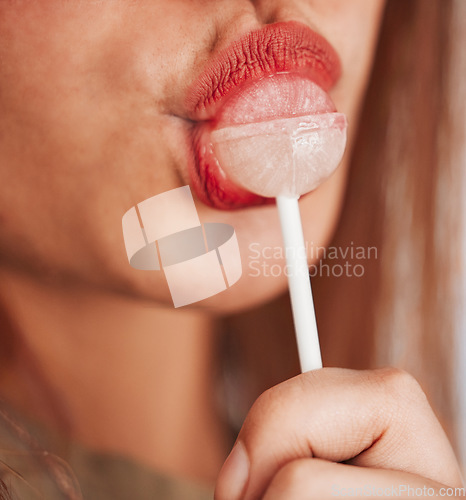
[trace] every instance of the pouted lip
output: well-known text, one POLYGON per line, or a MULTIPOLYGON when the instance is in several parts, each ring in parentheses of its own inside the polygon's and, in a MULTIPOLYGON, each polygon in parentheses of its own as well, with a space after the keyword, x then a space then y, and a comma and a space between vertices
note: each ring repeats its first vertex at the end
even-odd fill
POLYGON ((189 118, 196 122, 212 119, 216 111, 218 102, 243 83, 261 78, 267 75, 282 72, 294 72, 304 74, 327 91, 337 82, 341 73, 341 65, 339 57, 335 50, 326 39, 302 23, 295 21, 275 23, 247 34, 219 53, 208 65, 188 90, 186 101, 186 107, 189 118))
POLYGON ((234 184, 226 178, 217 161, 208 151, 209 147, 202 140, 203 132, 215 123, 217 113, 229 94, 239 90, 250 83, 274 74, 289 72, 309 78, 326 91, 335 85, 341 74, 341 64, 337 53, 326 39, 302 23, 295 21, 275 23, 249 33, 235 41, 215 56, 188 90, 185 102, 185 107, 188 116, 195 124, 192 134, 194 161, 190 168, 191 183, 198 197, 205 203, 214 208, 228 210, 273 203, 274 199, 264 198, 250 192, 234 184))

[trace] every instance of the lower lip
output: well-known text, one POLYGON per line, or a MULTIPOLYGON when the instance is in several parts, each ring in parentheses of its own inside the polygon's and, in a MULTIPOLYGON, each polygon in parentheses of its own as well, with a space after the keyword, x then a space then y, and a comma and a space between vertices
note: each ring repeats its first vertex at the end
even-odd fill
POLYGON ((211 138, 212 131, 227 126, 243 123, 255 123, 280 118, 288 118, 296 116, 331 112, 335 111, 335 106, 326 92, 319 87, 305 74, 282 73, 269 75, 259 80, 246 83, 230 94, 216 109, 215 115, 208 121, 198 123, 193 132, 194 161, 190 168, 191 185, 202 202, 217 209, 232 210, 246 207, 273 203, 274 199, 262 197, 246 190, 229 180, 226 171, 215 156, 211 138))

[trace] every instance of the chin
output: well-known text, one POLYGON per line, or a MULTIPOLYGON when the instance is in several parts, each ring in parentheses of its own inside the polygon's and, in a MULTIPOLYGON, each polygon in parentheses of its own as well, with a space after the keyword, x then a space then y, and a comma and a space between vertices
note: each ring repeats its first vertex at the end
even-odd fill
POLYGON ((251 277, 252 271, 243 267, 243 275, 235 284, 221 292, 199 301, 179 307, 175 307, 169 288, 163 276, 155 276, 155 272, 148 277, 138 276, 138 271, 133 270, 136 275, 127 275, 124 280, 112 287, 112 291, 131 299, 172 309, 176 311, 196 311, 218 316, 237 313, 265 304, 285 292, 287 288, 286 276, 255 276, 256 272, 251 277))

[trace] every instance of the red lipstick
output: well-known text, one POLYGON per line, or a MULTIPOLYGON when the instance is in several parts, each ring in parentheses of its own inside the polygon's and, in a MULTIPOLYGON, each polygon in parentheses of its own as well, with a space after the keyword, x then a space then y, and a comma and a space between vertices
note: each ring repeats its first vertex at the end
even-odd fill
MULTIPOLYGON (((316 83, 324 91, 330 89, 340 77, 341 67, 337 53, 323 37, 299 22, 279 22, 250 33, 235 42, 216 56, 190 88, 186 100, 189 117, 196 122, 192 139, 193 160, 190 170, 191 183, 198 197, 206 204, 219 209, 233 209, 273 202, 273 200, 258 196, 236 185, 226 177, 208 141, 210 131, 221 123, 247 123, 260 120, 264 112, 260 109, 264 100, 255 100, 253 87, 260 89, 264 80, 274 75, 288 73, 292 76, 281 80, 280 96, 286 96, 277 100, 276 115, 295 115, 288 104, 306 80, 316 83), (244 113, 245 105, 240 105, 242 94, 250 96, 249 112, 244 113), (292 87, 296 81, 297 90, 292 87)), ((328 99, 323 107, 321 112, 326 112, 329 108, 328 99)))

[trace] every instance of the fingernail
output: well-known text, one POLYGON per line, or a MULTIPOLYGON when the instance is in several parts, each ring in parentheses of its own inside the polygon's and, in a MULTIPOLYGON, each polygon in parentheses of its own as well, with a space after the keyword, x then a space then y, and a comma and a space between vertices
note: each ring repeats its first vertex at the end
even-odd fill
POLYGON ((215 493, 215 500, 240 500, 245 491, 249 476, 249 459, 244 446, 241 441, 238 441, 225 462, 218 477, 215 493))

